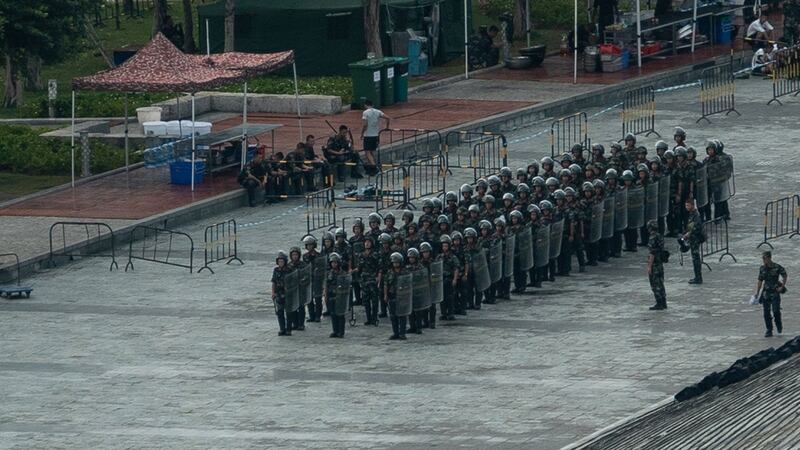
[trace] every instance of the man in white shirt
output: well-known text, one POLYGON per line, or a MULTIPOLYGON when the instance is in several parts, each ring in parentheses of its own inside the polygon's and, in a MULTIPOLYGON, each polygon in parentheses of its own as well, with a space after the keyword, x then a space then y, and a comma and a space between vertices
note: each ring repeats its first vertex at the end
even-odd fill
POLYGON ((773 54, 777 49, 777 44, 776 44, 766 49, 760 48, 756 50, 752 58, 751 67, 753 74, 769 75, 772 71, 772 66, 773 54))
POLYGON ((768 41, 773 41, 773 27, 767 20, 766 16, 762 15, 750 24, 747 31, 747 38, 755 41, 754 44, 759 47, 765 47, 768 41))
POLYGON ((385 119, 385 128, 389 128, 390 122, 390 118, 381 111, 375 108, 371 100, 365 100, 366 109, 362 114, 362 124, 361 136, 363 140, 363 148, 366 159, 365 168, 377 173, 376 166, 375 151, 379 148, 380 120, 385 119))

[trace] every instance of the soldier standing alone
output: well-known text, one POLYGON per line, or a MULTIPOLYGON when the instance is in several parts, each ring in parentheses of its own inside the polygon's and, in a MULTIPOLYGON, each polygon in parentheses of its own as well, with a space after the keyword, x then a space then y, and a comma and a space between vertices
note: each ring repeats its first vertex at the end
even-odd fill
POLYGON ((288 261, 288 255, 284 252, 279 250, 276 260, 276 266, 273 271, 271 282, 272 288, 271 296, 274 303, 275 311, 278 321, 280 330, 278 336, 291 336, 291 313, 286 313, 285 309, 286 303, 286 288, 284 280, 286 275, 290 270, 287 265, 288 261))
POLYGON ((763 285, 764 290, 759 300, 763 308, 763 313, 766 329, 765 337, 769 337, 773 336, 773 317, 778 334, 782 333, 783 329, 780 308, 781 299, 780 294, 784 292, 787 281, 787 274, 784 268, 779 264, 772 262, 772 255, 770 251, 765 251, 762 256, 763 265, 759 269, 758 283, 755 296, 757 296, 763 285))
POLYGON ((648 240, 649 253, 647 270, 650 284, 652 290, 655 298, 656 304, 648 309, 652 310, 662 310, 667 309, 666 295, 664 284, 664 269, 663 265, 665 252, 663 236, 658 231, 658 222, 654 220, 649 220, 646 226, 649 233, 648 240))

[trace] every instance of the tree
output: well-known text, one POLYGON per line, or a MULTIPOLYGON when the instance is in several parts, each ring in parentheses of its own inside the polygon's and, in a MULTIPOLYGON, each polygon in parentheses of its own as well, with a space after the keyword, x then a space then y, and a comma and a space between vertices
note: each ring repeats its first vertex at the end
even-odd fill
POLYGON ((163 28, 166 18, 167 14, 167 7, 166 0, 154 0, 153 17, 153 23, 151 35, 154 36, 160 32, 163 28))
POLYGON ((196 51, 196 48, 194 40, 194 33, 193 12, 191 0, 183 0, 183 26, 184 40, 183 51, 187 53, 192 53, 196 51))
POLYGON ((364 18, 364 36, 367 52, 372 53, 377 57, 382 57, 382 49, 380 37, 380 0, 363 0, 364 18))
MULTIPOLYGON (((2 0, 0 4, 0 17, 3 23, 0 29, 0 56, 4 65, 4 84, 3 107, 17 106, 21 103, 25 77, 23 73, 29 72, 29 67, 35 68, 41 64, 53 63, 65 58, 81 44, 79 37, 83 35, 83 18, 99 0, 40 0, 33 2, 26 0, 2 0)), ((38 71, 33 69, 34 77, 38 71)))
POLYGON ((526 0, 515 0, 514 15, 514 39, 520 39, 526 37, 527 25, 526 18, 528 13, 526 9, 526 0))
POLYGON ((230 52, 234 51, 234 35, 235 13, 235 0, 225 0, 224 34, 224 52, 230 52))

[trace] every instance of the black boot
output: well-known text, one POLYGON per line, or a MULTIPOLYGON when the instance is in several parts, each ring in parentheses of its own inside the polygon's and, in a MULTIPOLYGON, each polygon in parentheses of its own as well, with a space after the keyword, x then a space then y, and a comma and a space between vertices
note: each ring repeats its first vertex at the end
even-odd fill
MULTIPOLYGON (((277 310, 276 314, 279 325, 279 330, 280 330, 278 334, 279 336, 283 336, 287 335, 286 321, 285 319, 284 310, 282 309, 278 311, 277 310)), ((290 330, 289 332, 288 336, 289 334, 290 336, 290 330)))
POLYGON ((406 340, 406 332, 407 318, 408 317, 404 316, 398 318, 398 323, 399 339, 404 340, 406 340))

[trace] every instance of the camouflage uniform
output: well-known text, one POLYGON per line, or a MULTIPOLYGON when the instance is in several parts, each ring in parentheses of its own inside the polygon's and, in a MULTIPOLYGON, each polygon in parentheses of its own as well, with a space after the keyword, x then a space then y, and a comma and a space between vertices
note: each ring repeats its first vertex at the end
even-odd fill
POLYGON ((687 232, 689 236, 688 242, 690 249, 692 259, 695 281, 702 283, 702 270, 701 245, 704 240, 704 233, 703 224, 699 212, 696 210, 688 214, 687 232))
POLYGON ((396 271, 392 268, 385 274, 384 279, 387 300, 393 331, 393 336, 396 336, 402 339, 405 339, 406 332, 407 316, 398 317, 396 311, 397 277, 406 273, 402 268, 398 271, 396 271))
POLYGON ((286 300, 286 292, 285 277, 291 270, 287 264, 283 268, 277 267, 274 268, 271 280, 274 289, 275 295, 273 298, 275 310, 281 332, 291 336, 291 327, 292 313, 285 310, 286 300))
MULTIPOLYGON (((308 305, 308 322, 320 322, 322 315, 322 296, 318 297, 314 297, 308 305)), ((312 264, 316 258, 326 258, 315 249, 306 252, 302 257, 302 260, 307 264, 312 264)))
POLYGON ((762 305, 765 324, 769 335, 772 333, 772 320, 774 315, 774 320, 778 333, 782 333, 781 304, 781 298, 778 289, 780 286, 780 277, 787 277, 785 269, 777 263, 771 262, 769 266, 763 265, 760 267, 758 279, 764 283, 763 293, 759 301, 762 305))
POLYGON ((655 230, 650 232, 648 240, 649 253, 654 256, 652 269, 649 275, 649 280, 652 291, 655 298, 657 309, 667 309, 666 294, 664 284, 664 268, 662 258, 664 250, 664 237, 655 230))
POLYGON ((441 260, 443 269, 444 299, 440 306, 441 310, 440 320, 454 320, 456 291, 457 287, 452 286, 453 277, 457 271, 460 271, 460 260, 450 250, 446 253, 442 252, 437 256, 437 260, 441 260))
POLYGON ((377 325, 378 321, 379 301, 380 297, 378 287, 378 275, 381 264, 380 258, 374 250, 370 250, 369 253, 365 251, 359 255, 358 260, 356 265, 360 279, 360 285, 362 293, 362 303, 364 307, 367 320, 365 325, 377 325))

